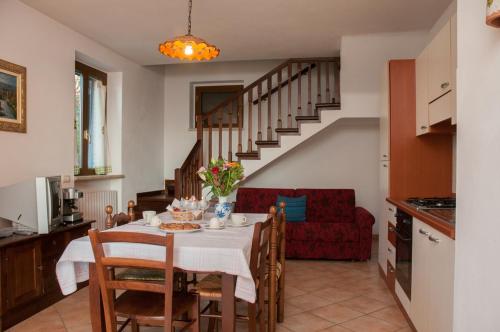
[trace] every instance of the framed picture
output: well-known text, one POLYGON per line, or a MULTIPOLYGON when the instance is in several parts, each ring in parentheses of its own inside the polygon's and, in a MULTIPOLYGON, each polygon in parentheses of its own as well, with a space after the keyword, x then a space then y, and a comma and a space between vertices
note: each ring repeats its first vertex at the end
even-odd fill
MULTIPOLYGON (((237 94, 243 90, 243 85, 210 85, 206 86, 195 86, 195 116, 201 114, 205 114, 209 112, 222 102, 234 95, 237 94)), ((229 123, 232 122, 232 127, 237 129, 238 123, 238 110, 239 106, 242 106, 242 100, 240 97, 238 100, 227 107, 222 117, 222 127, 225 128, 229 127, 229 123), (232 111, 232 116, 229 116, 228 111, 228 107, 231 107, 232 111)), ((219 120, 217 114, 213 114, 211 118, 211 127, 218 127, 219 120)), ((209 128, 209 122, 207 118, 203 123, 203 128, 209 128)), ((196 117, 194 123, 196 128, 196 117)))
POLYGON ((26 68, 0 59, 0 130, 7 131, 26 133, 26 68))

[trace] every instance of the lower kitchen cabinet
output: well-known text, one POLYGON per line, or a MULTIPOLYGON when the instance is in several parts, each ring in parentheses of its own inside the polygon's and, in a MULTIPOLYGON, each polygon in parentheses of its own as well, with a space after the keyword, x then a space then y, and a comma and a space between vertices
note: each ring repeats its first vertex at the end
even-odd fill
POLYGON ((417 219, 413 217, 412 270, 412 293, 410 317, 418 332, 451 332, 453 321, 453 296, 454 274, 454 240, 448 237, 431 227, 417 219))
POLYGON ((0 240, 0 331, 3 331, 63 298, 57 280, 55 270, 56 264, 70 240, 86 235, 91 226, 91 220, 77 224, 59 228, 52 233, 40 235, 25 236, 15 235, 0 240))

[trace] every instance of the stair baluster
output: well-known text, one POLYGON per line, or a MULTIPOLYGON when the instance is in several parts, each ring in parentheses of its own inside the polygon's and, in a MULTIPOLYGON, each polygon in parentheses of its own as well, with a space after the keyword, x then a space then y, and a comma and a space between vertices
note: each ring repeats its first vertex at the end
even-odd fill
POLYGON ((213 128, 212 118, 214 117, 210 116, 207 118, 208 122, 208 160, 211 160, 212 158, 213 147, 212 138, 213 134, 212 133, 212 126, 213 128))
POLYGON ((252 136, 252 123, 253 125, 252 112, 253 88, 250 88, 248 92, 248 141, 247 152, 251 153, 253 149, 252 136))
POLYGON ((291 111, 292 107, 292 80, 291 82, 292 74, 292 63, 290 62, 287 67, 288 74, 287 79, 288 77, 288 109, 287 124, 287 128, 292 128, 292 115, 291 111))
POLYGON ((257 140, 260 141, 262 140, 262 95, 262 82, 259 82, 258 87, 257 94, 258 92, 258 129, 257 140))
POLYGON ((327 103, 331 103, 332 101, 330 93, 330 81, 329 66, 329 62, 327 62, 325 63, 326 69, 326 101, 327 103))
POLYGON ((309 116, 313 115, 312 114, 312 63, 309 63, 308 66, 307 78, 308 92, 308 96, 307 111, 309 116))
POLYGON ((219 137, 219 144, 218 157, 219 159, 222 158, 222 127, 223 113, 222 115, 223 108, 219 108, 217 112, 219 137))
POLYGON ((317 104, 322 103, 321 94, 321 62, 318 62, 317 65, 317 98, 316 102, 317 104))
POLYGON ((297 94, 298 92, 297 101, 297 115, 300 116, 302 115, 302 109, 301 104, 302 106, 301 98, 301 94, 302 94, 301 90, 301 86, 302 76, 301 78, 302 72, 302 65, 299 61, 297 64, 298 77, 297 86, 297 94))
POLYGON ((241 102, 239 98, 237 103, 238 111, 238 147, 237 152, 240 153, 242 152, 242 134, 243 110, 243 100, 242 98, 241 102))
POLYGON ((332 65, 334 65, 334 93, 335 103, 340 103, 340 63, 338 62, 336 62, 332 65))
POLYGON ((228 115, 229 119, 228 138, 228 158, 229 162, 232 162, 233 153, 232 150, 232 136, 233 116, 233 102, 232 100, 229 104, 228 115))
POLYGON ((281 104, 282 104, 282 91, 281 87, 282 83, 282 69, 279 69, 278 74, 278 100, 277 104, 278 108, 278 128, 282 128, 281 104))
POLYGON ((272 97, 271 93, 272 89, 272 75, 269 75, 267 81, 267 100, 268 112, 267 133, 267 139, 268 141, 272 141, 272 102, 271 104, 272 97))

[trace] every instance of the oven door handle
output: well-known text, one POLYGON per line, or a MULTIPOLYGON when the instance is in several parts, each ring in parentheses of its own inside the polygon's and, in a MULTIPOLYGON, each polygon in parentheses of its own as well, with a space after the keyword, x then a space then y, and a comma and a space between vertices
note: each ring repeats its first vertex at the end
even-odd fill
POLYGON ((398 238, 402 241, 407 242, 411 242, 412 238, 410 237, 411 238, 407 238, 403 237, 396 229, 395 233, 398 238))

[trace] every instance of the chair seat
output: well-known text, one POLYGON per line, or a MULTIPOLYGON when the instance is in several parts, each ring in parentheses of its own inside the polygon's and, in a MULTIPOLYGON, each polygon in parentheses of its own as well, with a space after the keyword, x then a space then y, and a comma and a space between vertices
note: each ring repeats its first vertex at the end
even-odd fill
POLYGON ((222 279, 220 275, 216 274, 210 274, 203 278, 195 287, 195 291, 199 294, 201 298, 206 298, 220 300, 222 297, 222 279))
POLYGON ((164 271, 159 270, 155 269, 147 269, 131 268, 127 268, 122 271, 118 272, 115 277, 118 280, 129 280, 152 281, 164 281, 165 279, 164 271))
MULTIPOLYGON (((163 321, 165 312, 164 311, 165 298, 164 294, 138 291, 126 291, 117 298, 115 304, 115 312, 117 316, 140 320, 156 320, 163 321)), ((197 301, 195 294, 184 294, 174 293, 172 301, 172 317, 176 317, 188 311, 191 306, 197 301)))

